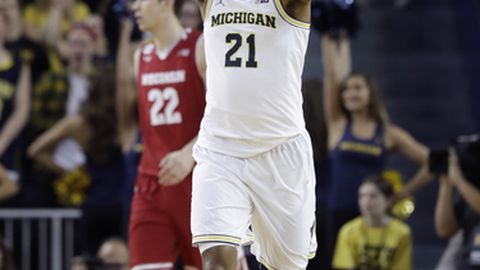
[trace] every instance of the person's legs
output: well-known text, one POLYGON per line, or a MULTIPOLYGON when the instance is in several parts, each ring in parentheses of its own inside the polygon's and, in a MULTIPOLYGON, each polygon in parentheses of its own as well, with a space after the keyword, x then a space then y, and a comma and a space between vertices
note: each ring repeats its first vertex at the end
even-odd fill
POLYGON ((315 177, 313 167, 313 160, 309 138, 301 134, 268 152, 248 160, 246 168, 246 180, 254 207, 252 215, 252 229, 254 236, 254 242, 252 246, 252 251, 256 256, 258 261, 268 269, 289 270, 302 270, 306 268, 309 259, 315 254, 316 247, 315 226, 315 177))
POLYGON ((248 228, 252 209, 251 203, 248 193, 248 188, 243 182, 241 177, 245 162, 241 159, 226 156, 197 146, 194 150, 194 157, 197 163, 193 173, 191 226, 193 235, 192 242, 200 248, 204 269, 218 270, 222 269, 229 270, 235 270, 236 262, 236 247, 243 242, 248 228))
POLYGON ((202 252, 203 270, 236 270, 237 254, 236 247, 232 246, 224 245, 218 245, 220 246, 215 246, 208 249, 202 252))
POLYGON ((175 226, 168 213, 164 208, 166 206, 162 203, 162 199, 158 192, 158 183, 156 177, 152 176, 139 175, 137 181, 137 185, 132 204, 132 210, 129 227, 129 247, 131 254, 131 259, 130 263, 134 270, 158 269, 167 270, 173 269, 175 262, 179 255, 179 251, 177 245, 175 226))

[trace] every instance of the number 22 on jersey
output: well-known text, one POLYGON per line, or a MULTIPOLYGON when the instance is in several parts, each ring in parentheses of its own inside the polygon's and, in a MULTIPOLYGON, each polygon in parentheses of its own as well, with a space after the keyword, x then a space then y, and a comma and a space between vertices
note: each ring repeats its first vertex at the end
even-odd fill
POLYGON ((180 100, 176 89, 172 87, 167 87, 163 90, 156 88, 149 90, 147 97, 149 102, 153 102, 150 108, 150 124, 154 126, 178 124, 182 122, 182 117, 181 113, 177 110, 180 100))

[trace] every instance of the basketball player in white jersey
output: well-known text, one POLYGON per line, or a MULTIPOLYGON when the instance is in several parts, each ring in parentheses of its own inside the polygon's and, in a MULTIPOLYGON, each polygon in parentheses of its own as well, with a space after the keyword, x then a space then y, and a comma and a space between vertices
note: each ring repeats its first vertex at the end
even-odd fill
POLYGON ((207 69, 207 103, 198 138, 193 154, 197 163, 193 177, 192 222, 193 243, 199 247, 202 254, 203 269, 235 269, 236 247, 253 239, 252 250, 265 269, 286 270, 305 269, 316 248, 314 221, 315 200, 313 160, 310 139, 306 131, 302 110, 301 77, 309 34, 310 0, 206 0, 203 4, 205 49, 207 69), (247 238, 247 232, 251 227, 253 238, 247 238))

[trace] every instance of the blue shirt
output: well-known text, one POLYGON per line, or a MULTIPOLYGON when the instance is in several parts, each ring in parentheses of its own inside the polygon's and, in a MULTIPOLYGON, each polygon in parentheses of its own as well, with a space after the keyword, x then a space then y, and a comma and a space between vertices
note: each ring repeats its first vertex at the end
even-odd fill
POLYGON ((350 211, 358 211, 358 189, 360 185, 367 177, 376 175, 382 172, 386 163, 386 148, 384 142, 384 125, 378 124, 372 138, 366 139, 355 138, 351 128, 352 124, 349 120, 343 134, 339 142, 330 154, 331 164, 331 175, 329 201, 329 207, 331 210, 350 211))

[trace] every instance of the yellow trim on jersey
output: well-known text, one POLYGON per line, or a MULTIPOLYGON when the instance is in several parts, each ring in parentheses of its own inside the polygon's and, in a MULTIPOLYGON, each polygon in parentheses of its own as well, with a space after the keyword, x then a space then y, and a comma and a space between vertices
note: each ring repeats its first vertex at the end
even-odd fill
POLYGON ((316 256, 316 252, 314 251, 315 252, 310 252, 307 257, 309 260, 312 259, 316 256))
POLYGON ((205 10, 204 21, 208 18, 212 3, 213 0, 206 0, 205 5, 205 10))
POLYGON ((275 6, 281 17, 287 22, 292 25, 297 27, 306 29, 310 29, 310 23, 304 22, 291 17, 285 10, 282 3, 281 4, 281 0, 274 0, 275 6))
POLYGON ((208 242, 223 242, 238 245, 241 243, 241 238, 227 235, 201 235, 197 236, 192 237, 192 243, 197 244, 197 243, 208 242))

